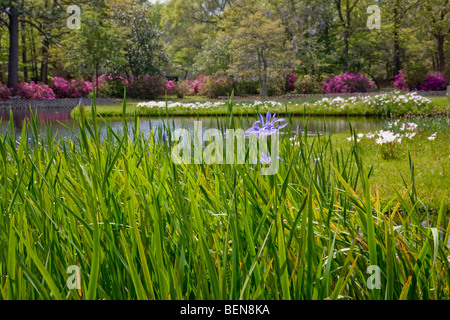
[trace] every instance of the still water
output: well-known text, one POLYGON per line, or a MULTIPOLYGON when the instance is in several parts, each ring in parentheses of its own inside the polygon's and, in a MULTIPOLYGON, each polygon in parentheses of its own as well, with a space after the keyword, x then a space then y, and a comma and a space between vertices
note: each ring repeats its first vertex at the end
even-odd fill
MULTIPOLYGON (((349 132, 349 123, 359 131, 368 130, 373 131, 382 129, 385 120, 379 118, 369 117, 353 117, 349 118, 343 117, 311 117, 308 122, 305 117, 294 117, 292 120, 292 128, 296 129, 298 125, 307 126, 308 135, 313 135, 317 132, 324 134, 331 133, 349 132)), ((172 129, 185 128, 193 131, 194 121, 201 121, 203 131, 212 128, 216 128, 222 124, 226 126, 228 119, 225 117, 175 117, 167 119, 159 118, 150 118, 140 117, 140 131, 145 136, 151 135, 152 130, 158 131, 168 127, 172 129)), ((76 132, 70 109, 62 109, 58 110, 40 108, 37 112, 41 133, 44 135, 48 124, 52 127, 52 132, 60 138, 71 138, 76 132)), ((20 133, 25 120, 30 118, 30 110, 14 110, 12 116, 16 133, 20 133)), ((9 110, 0 110, 0 133, 4 133, 9 126, 10 116, 9 110)), ((115 132, 119 133, 123 132, 123 124, 122 119, 115 118, 111 118, 107 120, 115 132)), ((243 117, 237 125, 237 127, 244 129, 250 128, 256 119, 253 117, 243 117)), ((128 123, 129 128, 133 128, 134 124, 134 120, 130 118, 128 123)), ((106 133, 106 125, 102 123, 101 128, 102 133, 106 133)))

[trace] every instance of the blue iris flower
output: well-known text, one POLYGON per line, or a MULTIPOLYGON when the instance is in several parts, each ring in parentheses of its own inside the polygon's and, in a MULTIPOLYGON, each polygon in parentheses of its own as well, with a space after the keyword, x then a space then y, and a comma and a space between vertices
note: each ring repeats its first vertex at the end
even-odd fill
POLYGON ((269 110, 266 116, 265 122, 262 114, 259 114, 259 121, 256 121, 251 128, 244 132, 245 136, 255 135, 259 138, 261 136, 270 136, 274 134, 279 130, 287 126, 288 124, 287 122, 278 126, 278 123, 287 121, 284 119, 276 119, 276 113, 272 116, 269 110))
MULTIPOLYGON (((243 133, 246 136, 254 135, 258 137, 265 136, 270 136, 274 134, 279 130, 285 128, 288 124, 285 119, 276 119, 276 113, 272 116, 269 110, 266 115, 265 122, 263 115, 259 113, 259 120, 254 123, 252 127, 243 133), (287 123, 278 124, 282 122, 286 122, 287 123)), ((261 164, 266 164, 271 165, 271 155, 262 153, 260 159, 261 164)), ((278 157, 276 158, 280 160, 285 164, 285 162, 282 158, 278 157)))

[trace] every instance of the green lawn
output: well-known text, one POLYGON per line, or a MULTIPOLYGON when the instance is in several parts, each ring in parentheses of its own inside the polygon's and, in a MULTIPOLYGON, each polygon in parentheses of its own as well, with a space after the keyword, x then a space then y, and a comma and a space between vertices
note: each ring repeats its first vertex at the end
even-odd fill
MULTIPOLYGON (((311 105, 323 98, 296 98, 286 99, 269 99, 265 101, 273 101, 281 103, 281 106, 270 106, 270 111, 280 114, 285 114, 287 113, 301 115, 305 114, 316 115, 344 116, 348 115, 355 116, 372 116, 381 115, 384 111, 377 109, 373 109, 362 103, 358 103, 345 109, 316 106, 311 105)), ((169 101, 185 103, 203 103, 207 101, 214 102, 223 102, 223 106, 200 109, 192 109, 179 107, 169 108, 168 114, 174 116, 211 116, 228 115, 228 107, 226 101, 215 99, 208 99, 204 97, 187 97, 183 99, 175 99, 171 96, 169 101)), ((417 108, 411 104, 404 108, 392 111, 396 114, 405 114, 409 112, 416 113, 447 113, 450 109, 450 97, 430 97, 432 104, 424 110, 417 108)), ((127 115, 132 115, 136 113, 139 116, 159 116, 166 115, 166 108, 137 108, 138 101, 128 101, 126 111, 127 115)), ((254 103, 256 100, 249 100, 239 99, 234 101, 233 113, 237 115, 244 114, 254 114, 269 110, 264 108, 252 107, 243 107, 242 104, 247 104, 254 103)), ((122 116, 123 110, 122 104, 106 106, 97 106, 97 112, 99 116, 108 117, 113 117, 122 116)), ((73 110, 72 115, 75 117, 81 114, 78 107, 73 110)), ((85 111, 88 116, 91 114, 91 107, 86 106, 85 111)))
MULTIPOLYGON (((423 208, 428 208, 431 212, 435 212, 440 208, 442 198, 445 204, 445 211, 450 212, 450 146, 448 142, 450 138, 449 131, 444 129, 437 133, 437 139, 433 141, 426 139, 436 131, 422 131, 412 140, 404 139, 396 151, 396 157, 392 159, 384 159, 381 154, 376 152, 380 149, 373 139, 363 138, 359 144, 364 165, 367 169, 374 163, 373 174, 369 180, 373 194, 378 189, 381 201, 386 204, 396 195, 395 190, 401 193, 411 186, 411 174, 408 151, 415 168, 415 187, 423 208)), ((349 133, 332 134, 331 140, 335 148, 341 148, 346 152, 350 153, 354 144, 346 139, 350 137, 349 133)))

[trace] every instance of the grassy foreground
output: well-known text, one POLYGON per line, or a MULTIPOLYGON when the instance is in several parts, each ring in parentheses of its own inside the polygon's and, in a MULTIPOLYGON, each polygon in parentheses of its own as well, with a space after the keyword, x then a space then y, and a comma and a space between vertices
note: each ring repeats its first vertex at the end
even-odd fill
MULTIPOLYGON (((371 151, 356 143, 350 144, 345 136, 299 137, 294 141, 283 138, 280 155, 286 162, 274 176, 261 176, 259 165, 175 165, 171 158, 172 142, 163 143, 139 134, 139 121, 136 117, 132 136, 122 135, 109 128, 102 139, 94 107, 92 124, 81 113, 77 123, 80 133, 76 141, 47 138, 39 135, 37 119, 33 117, 20 136, 11 124, 10 133, 0 137, 0 299, 318 299, 448 299, 450 282, 448 241, 450 226, 443 196, 437 211, 432 214, 421 203, 422 187, 412 165, 420 162, 416 154, 401 161, 409 163, 403 173, 404 185, 387 194, 389 201, 382 201, 379 189, 373 181, 380 173, 371 151), (69 266, 77 266, 80 271, 80 290, 68 288, 69 266), (381 271, 379 287, 370 282, 372 265, 381 271)), ((238 127, 242 119, 236 116, 232 121, 238 127)))
MULTIPOLYGON (((327 106, 318 106, 312 105, 322 98, 293 98, 291 99, 260 100, 263 101, 275 101, 282 105, 270 106, 270 110, 279 114, 313 115, 328 116, 379 116, 387 112, 378 108, 372 109, 363 103, 359 103, 343 109, 339 108, 330 108, 327 106)), ((198 108, 200 109, 176 107, 167 110, 164 108, 154 109, 137 108, 138 102, 127 103, 126 114, 132 117, 135 113, 139 116, 164 116, 168 114, 172 116, 224 116, 228 115, 228 109, 226 101, 211 99, 188 97, 184 99, 171 99, 171 101, 183 103, 203 103, 207 101, 216 102, 222 102, 222 106, 207 108, 198 108)), ((429 97, 432 103, 428 108, 418 108, 412 103, 408 104, 405 108, 394 108, 391 114, 404 115, 408 113, 421 114, 448 113, 450 109, 450 97, 429 97)), ((256 100, 238 100, 235 105, 233 111, 237 115, 256 114, 269 110, 260 106, 250 107, 244 107, 243 104, 252 104, 256 100)), ((122 105, 113 105, 109 106, 97 106, 97 115, 104 117, 119 117, 123 115, 122 105)), ((76 107, 72 112, 72 116, 76 117, 80 115, 80 108, 76 107)), ((85 114, 91 116, 92 111, 90 106, 85 106, 85 114)))

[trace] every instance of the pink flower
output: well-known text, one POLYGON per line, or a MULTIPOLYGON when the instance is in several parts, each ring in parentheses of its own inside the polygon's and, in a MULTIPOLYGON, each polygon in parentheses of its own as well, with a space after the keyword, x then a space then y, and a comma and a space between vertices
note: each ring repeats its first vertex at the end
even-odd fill
POLYGON ((54 100, 56 97, 52 89, 47 85, 41 82, 35 83, 33 80, 29 83, 20 83, 17 90, 17 94, 21 99, 30 100, 54 100))
POLYGON ((11 90, 5 85, 4 86, 1 82, 0 85, 0 100, 7 100, 11 98, 12 96, 11 90))
POLYGON ((373 89, 375 85, 371 80, 366 77, 360 72, 356 74, 348 72, 328 78, 324 84, 324 88, 325 92, 330 93, 346 93, 363 92, 367 92, 373 89))

